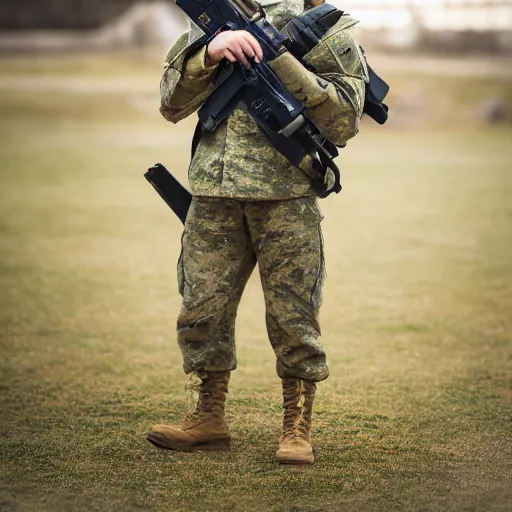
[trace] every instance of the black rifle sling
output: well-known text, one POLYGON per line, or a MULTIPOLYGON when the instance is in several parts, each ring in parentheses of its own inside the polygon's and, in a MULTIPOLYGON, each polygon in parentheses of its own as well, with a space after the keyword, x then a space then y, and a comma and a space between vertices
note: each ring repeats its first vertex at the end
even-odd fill
POLYGON ((260 129, 274 147, 291 163, 298 168, 303 158, 309 155, 312 157, 313 168, 319 176, 318 178, 310 178, 313 188, 319 197, 326 197, 332 192, 338 193, 342 189, 340 181, 341 178, 339 169, 334 162, 334 158, 339 155, 335 146, 333 151, 328 151, 325 144, 317 143, 315 138, 301 128, 291 137, 285 137, 275 132, 266 132, 260 125, 260 129), (326 194, 325 183, 325 176, 328 168, 332 171, 334 178, 334 186, 326 194))
MULTIPOLYGON (((223 60, 213 80, 217 88, 207 99, 199 111, 199 117, 205 128, 210 131, 214 131, 219 125, 231 115, 245 95, 249 90, 243 87, 248 84, 243 73, 239 72, 240 67, 223 60)), ((315 46, 328 31, 339 19, 344 13, 329 5, 325 4, 308 11, 302 15, 295 18, 286 27, 293 26, 293 30, 286 34, 290 40, 288 50, 299 60, 315 46), (304 40, 300 39, 302 34, 304 40)))
POLYGON ((339 169, 332 160, 339 154, 333 143, 320 136, 318 129, 316 134, 312 133, 311 127, 306 124, 291 135, 287 137, 273 130, 262 118, 253 106, 261 104, 261 92, 246 81, 245 76, 240 66, 229 64, 232 69, 228 79, 223 80, 221 85, 213 92, 199 111, 199 123, 194 134, 192 156, 196 150, 204 129, 211 132, 216 130, 218 126, 228 118, 236 108, 240 107, 249 113, 262 132, 274 148, 278 151, 294 166, 298 168, 303 159, 308 155, 312 156, 314 169, 320 177, 315 180, 311 180, 314 188, 319 196, 323 196, 325 192, 324 178, 328 168, 333 172, 335 183, 331 192, 337 192, 341 190, 339 169))
MULTIPOLYGON (((213 81, 217 87, 204 103, 198 112, 200 122, 194 135, 192 150, 193 156, 200 141, 204 129, 212 132, 232 114, 237 107, 244 106, 271 144, 296 168, 307 154, 312 155, 314 168, 322 177, 311 182, 320 196, 325 194, 324 178, 328 168, 334 173, 335 185, 331 192, 341 190, 339 170, 333 160, 338 154, 336 147, 331 141, 310 132, 307 127, 297 130, 292 136, 286 137, 270 129, 258 117, 257 113, 251 111, 251 103, 258 95, 248 83, 240 67, 225 61, 219 67, 213 81)), ((327 4, 323 4, 293 19, 283 30, 289 39, 288 50, 300 60, 319 43, 322 38, 339 20, 345 13, 327 4)), ((380 124, 384 124, 387 119, 388 107, 382 102, 389 90, 389 86, 368 66, 369 80, 366 90, 364 112, 380 124)), ((199 40, 189 52, 188 56, 192 55, 198 50, 199 40)), ((205 40, 201 37, 203 45, 205 40)))
POLYGON ((324 36, 341 18, 345 13, 328 4, 324 4, 305 12, 305 13, 291 20, 284 28, 282 32, 286 35, 289 41, 286 44, 287 48, 298 60, 302 60, 304 56, 312 50, 321 40, 324 36))
POLYGON ((234 65, 225 59, 219 66, 213 80, 216 89, 210 95, 199 110, 198 114, 199 118, 205 129, 212 132, 216 130, 218 126, 230 116, 237 107, 244 95, 247 82, 244 75, 241 71, 240 65, 234 65))
POLYGON ((381 125, 385 124, 388 118, 388 106, 382 102, 389 91, 389 85, 377 75, 369 65, 367 65, 369 77, 369 83, 367 84, 365 96, 364 112, 381 125))
MULTIPOLYGON (((295 18, 288 23, 283 30, 289 39, 288 49, 299 61, 316 46, 322 38, 343 16, 345 13, 327 4, 323 4, 295 18)), ((364 112, 379 124, 384 124, 388 118, 388 107, 383 102, 389 91, 389 85, 367 64, 369 81, 366 87, 364 112)), ((365 60, 366 56, 362 47, 360 47, 365 60)))
MULTIPOLYGON (((198 113, 200 122, 196 129, 192 146, 192 156, 194 155, 204 129, 212 132, 233 113, 236 108, 240 106, 250 114, 262 132, 273 146, 296 168, 308 154, 312 156, 314 169, 319 175, 319 179, 311 179, 313 187, 319 196, 325 196, 325 186, 324 179, 328 168, 333 172, 335 183, 330 192, 337 192, 341 190, 339 170, 333 160, 338 154, 335 145, 317 133, 313 134, 310 127, 304 126, 288 137, 271 130, 250 106, 261 96, 247 81, 239 65, 234 65, 226 61, 221 64, 214 78, 214 83, 218 86, 201 107, 198 113)), ((338 22, 343 13, 329 5, 323 5, 309 11, 295 19, 297 31, 299 27, 306 40, 301 44, 294 44, 291 37, 289 51, 300 59, 316 45, 330 28, 338 22)))
POLYGON ((322 137, 318 140, 317 136, 310 132, 310 127, 306 123, 288 138, 274 131, 267 129, 264 124, 259 124, 257 118, 253 118, 261 131, 269 141, 274 148, 278 151, 293 165, 298 168, 303 159, 309 154, 312 158, 313 168, 319 176, 318 178, 310 178, 311 183, 315 191, 319 197, 326 197, 332 192, 340 192, 342 188, 340 181, 341 178, 339 169, 334 162, 334 158, 338 157, 338 151, 335 145, 330 141, 322 137), (326 194, 325 181, 325 177, 328 168, 332 171, 334 178, 334 186, 326 194))

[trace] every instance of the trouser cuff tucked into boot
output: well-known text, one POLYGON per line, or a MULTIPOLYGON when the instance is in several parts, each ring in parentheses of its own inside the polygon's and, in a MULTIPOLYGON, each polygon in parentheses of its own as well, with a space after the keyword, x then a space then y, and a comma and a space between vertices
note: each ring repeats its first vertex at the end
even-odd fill
POLYGON ((148 441, 160 448, 182 451, 207 450, 212 451, 219 451, 230 450, 230 434, 225 419, 225 404, 228 387, 230 372, 206 372, 199 375, 197 390, 199 395, 195 409, 185 417, 181 424, 176 426, 164 425, 155 425, 147 435, 148 441))

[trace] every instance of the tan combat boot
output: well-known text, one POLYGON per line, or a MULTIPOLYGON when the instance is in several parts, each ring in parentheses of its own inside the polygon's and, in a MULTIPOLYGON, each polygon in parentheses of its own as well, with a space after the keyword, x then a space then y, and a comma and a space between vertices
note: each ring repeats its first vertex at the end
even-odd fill
POLYGON ((199 399, 195 410, 187 415, 179 426, 155 425, 147 436, 147 440, 159 448, 181 451, 205 450, 212 451, 227 451, 230 447, 230 435, 225 419, 225 404, 230 374, 229 370, 226 372, 206 372, 200 375, 201 382, 199 386, 199 399))
POLYGON ((276 458, 280 463, 291 464, 313 464, 314 460, 313 450, 311 444, 311 421, 312 411, 316 388, 316 382, 299 379, 290 378, 282 380, 284 409, 283 430, 279 443, 279 448, 276 454, 276 458))

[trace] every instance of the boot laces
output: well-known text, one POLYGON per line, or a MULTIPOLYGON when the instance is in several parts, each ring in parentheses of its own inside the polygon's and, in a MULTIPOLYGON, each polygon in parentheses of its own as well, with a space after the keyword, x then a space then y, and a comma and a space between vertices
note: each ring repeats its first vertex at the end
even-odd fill
POLYGON ((201 374, 194 372, 189 374, 185 388, 188 393, 188 401, 189 411, 182 421, 182 425, 195 424, 206 416, 218 413, 223 415, 223 404, 227 390, 227 383, 217 382, 206 374, 201 374), (215 399, 217 394, 217 400, 215 399))
POLYGON ((308 392, 304 381, 299 380, 299 386, 287 387, 283 390, 284 404, 285 413, 284 411, 283 437, 292 441, 308 439, 310 430, 311 400, 308 400, 308 392))

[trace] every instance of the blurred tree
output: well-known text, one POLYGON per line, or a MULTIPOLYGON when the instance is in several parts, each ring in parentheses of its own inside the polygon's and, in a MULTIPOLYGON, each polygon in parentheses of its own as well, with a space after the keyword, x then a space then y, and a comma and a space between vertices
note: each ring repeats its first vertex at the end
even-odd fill
POLYGON ((12 30, 21 29, 89 29, 99 27, 121 15, 127 9, 134 4, 142 2, 150 2, 151 0, 47 0, 18 0, 13 2, 2 0, 0 4, 0 29, 8 29, 12 30))

